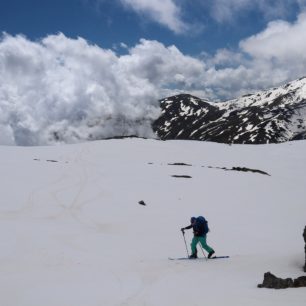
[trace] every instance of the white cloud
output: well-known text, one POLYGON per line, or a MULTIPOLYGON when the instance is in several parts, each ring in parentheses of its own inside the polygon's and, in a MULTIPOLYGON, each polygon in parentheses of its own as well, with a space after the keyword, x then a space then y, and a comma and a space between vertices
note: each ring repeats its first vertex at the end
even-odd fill
POLYGON ((150 17, 154 21, 159 23, 164 26, 168 27, 168 28, 176 33, 181 33, 185 31, 188 27, 186 23, 182 20, 180 7, 176 4, 174 0, 153 0, 155 1, 149 0, 120 0, 125 6, 131 9, 140 14, 143 14, 150 17))
POLYGON ((278 71, 277 76, 281 79, 295 78, 306 74, 306 52, 305 54, 306 44, 305 34, 306 32, 306 13, 301 13, 298 18, 297 21, 292 24, 284 21, 278 21, 270 22, 264 31, 245 40, 240 43, 241 50, 251 56, 252 60, 252 66, 257 66, 263 71, 271 68, 271 76, 276 75, 275 71, 278 71))
POLYGON ((302 59, 306 59, 305 46, 306 48, 306 13, 304 13, 299 16, 297 21, 292 24, 288 22, 280 20, 271 22, 269 23, 264 31, 258 34, 248 38, 240 43, 241 49, 257 59, 266 59, 268 60, 275 59, 281 62, 292 61, 300 61, 302 59))
POLYGON ((54 135, 64 141, 71 142, 82 140, 92 137, 106 137, 121 134, 136 134, 144 136, 150 136, 150 122, 151 116, 156 116, 158 95, 153 84, 147 80, 138 78, 121 69, 119 59, 113 52, 90 45, 83 39, 70 39, 61 34, 47 37, 40 42, 32 42, 21 36, 14 37, 5 35, 0 43, 0 125, 11 127, 6 129, 5 138, 7 143, 9 139, 18 144, 41 144, 52 143, 54 135), (139 126, 133 125, 133 121, 144 120, 139 126))

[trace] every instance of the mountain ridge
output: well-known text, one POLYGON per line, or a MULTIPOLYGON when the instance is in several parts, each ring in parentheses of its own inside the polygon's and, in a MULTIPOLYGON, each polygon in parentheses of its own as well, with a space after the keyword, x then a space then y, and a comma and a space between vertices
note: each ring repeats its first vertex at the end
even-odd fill
POLYGON ((250 94, 247 94, 239 98, 221 102, 210 102, 188 94, 180 94, 165 98, 160 100, 160 106, 162 110, 161 116, 152 124, 153 129, 157 136, 163 140, 178 139, 210 141, 225 143, 239 143, 254 144, 277 143, 295 140, 306 139, 306 76, 279 87, 250 94))

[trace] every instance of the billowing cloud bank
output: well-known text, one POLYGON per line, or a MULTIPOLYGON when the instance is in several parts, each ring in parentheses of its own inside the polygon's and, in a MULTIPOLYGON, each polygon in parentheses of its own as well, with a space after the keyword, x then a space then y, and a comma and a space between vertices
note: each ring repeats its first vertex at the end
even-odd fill
POLYGON ((29 145, 48 144, 56 141, 71 142, 120 135, 136 134, 142 136, 150 136, 150 120, 158 115, 157 101, 158 97, 154 83, 132 71, 130 57, 118 58, 113 52, 90 45, 83 39, 72 40, 60 34, 55 36, 49 36, 39 42, 32 42, 23 37, 4 36, 0 45, 1 68, 0 79, 0 143, 9 144, 29 145))
POLYGON ((171 92, 168 88, 176 88, 186 79, 194 84, 194 78, 201 74, 203 70, 203 64, 195 59, 185 56, 174 47, 166 47, 158 42, 142 40, 138 45, 131 49, 127 55, 118 56, 113 52, 88 43, 83 39, 70 39, 60 34, 47 37, 40 41, 33 42, 21 36, 13 37, 9 35, 4 35, 0 44, 0 144, 32 145, 51 144, 55 142, 74 142, 111 137, 121 135, 136 135, 146 137, 153 137, 151 122, 159 116, 159 110, 158 99, 171 92))
POLYGON ((137 45, 129 49, 127 54, 119 56, 112 51, 90 44, 82 38, 71 39, 62 34, 48 36, 41 40, 33 42, 22 36, 3 35, 0 41, 0 144, 34 145, 51 144, 58 142, 68 143, 124 135, 135 135, 152 138, 151 122, 159 115, 158 99, 183 91, 213 100, 231 98, 250 91, 271 87, 306 74, 306 40, 302 39, 306 32, 306 14, 301 14, 293 24, 282 21, 271 22, 264 31, 240 42, 239 50, 234 52, 226 49, 220 50, 213 56, 204 55, 200 58, 194 58, 183 54, 174 46, 166 46, 156 41, 141 40, 137 45))

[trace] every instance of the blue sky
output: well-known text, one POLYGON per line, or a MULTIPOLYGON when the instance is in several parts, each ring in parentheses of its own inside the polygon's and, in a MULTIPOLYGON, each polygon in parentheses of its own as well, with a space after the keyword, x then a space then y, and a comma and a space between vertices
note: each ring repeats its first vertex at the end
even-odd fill
POLYGON ((60 32, 71 38, 80 36, 104 48, 112 48, 122 43, 132 47, 142 38, 159 41, 166 45, 175 45, 185 54, 197 55, 205 52, 212 53, 221 48, 236 49, 239 41, 263 30, 269 21, 280 18, 287 21, 292 22, 303 8, 303 1, 280 1, 218 0, 214 1, 188 0, 166 0, 162 1, 134 0, 44 0, 1 0, 0 25, 1 32, 6 32, 13 35, 22 33, 31 39, 36 39, 60 32), (157 3, 151 6, 145 3, 157 3), (162 7, 161 3, 169 4, 162 7))
POLYGON ((0 144, 19 144, 32 145, 52 143, 55 135, 64 142, 75 142, 99 135, 106 137, 131 134, 147 137, 152 136, 151 122, 159 116, 160 110, 158 100, 174 94, 187 93, 215 102, 233 99, 242 95, 277 86, 306 75, 306 0, 120 0, 0 0, 0 102, 0 144))

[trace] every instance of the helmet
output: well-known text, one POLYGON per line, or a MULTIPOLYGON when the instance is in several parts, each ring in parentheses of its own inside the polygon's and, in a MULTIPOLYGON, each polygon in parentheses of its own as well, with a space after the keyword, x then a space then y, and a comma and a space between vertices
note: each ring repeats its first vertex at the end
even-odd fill
POLYGON ((193 223, 196 221, 196 217, 191 217, 190 222, 193 223))

